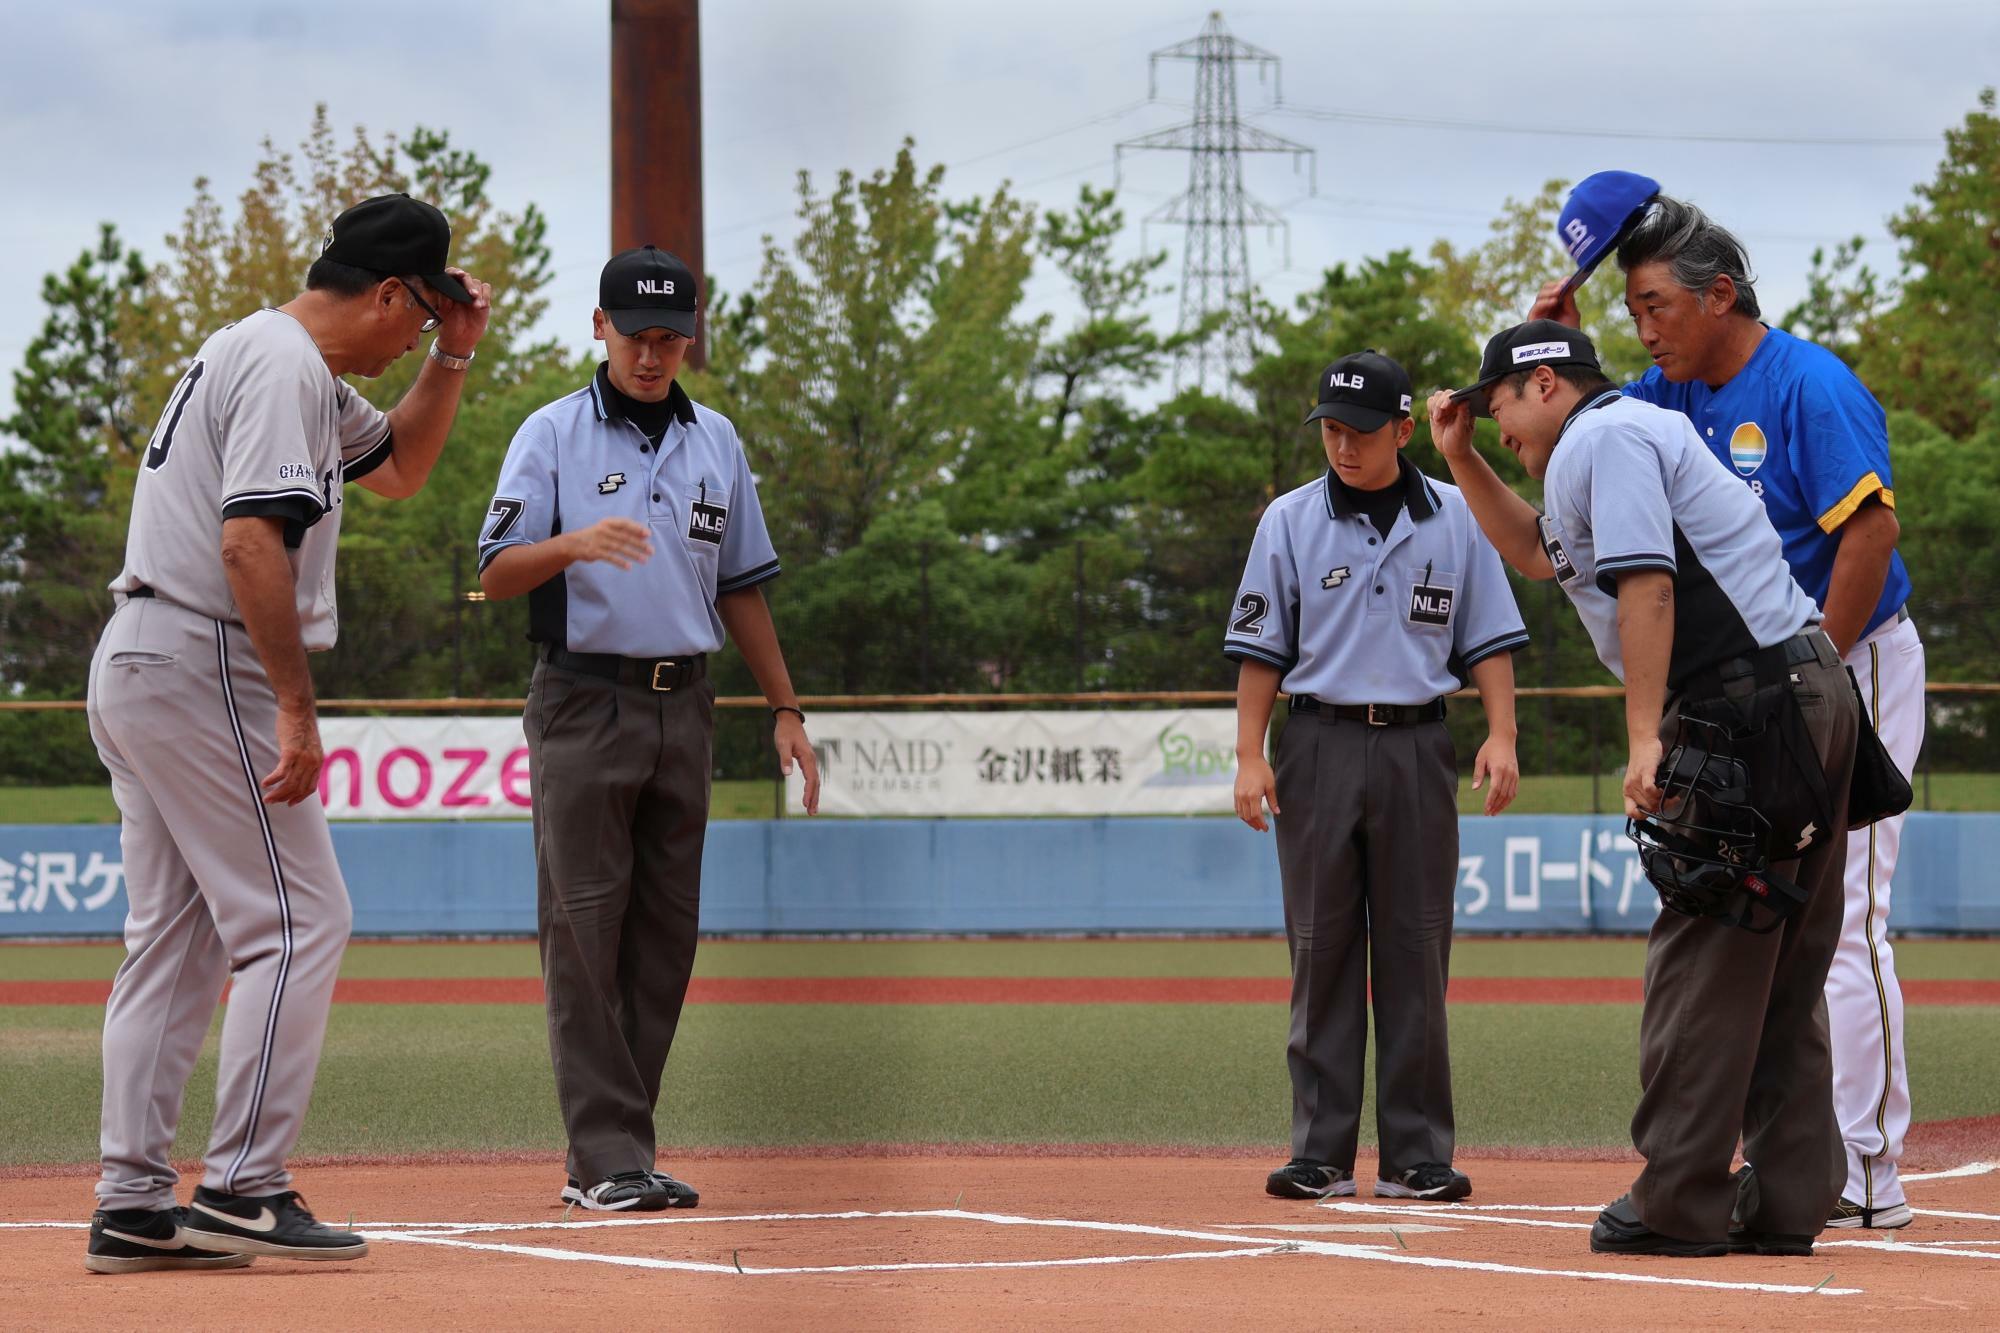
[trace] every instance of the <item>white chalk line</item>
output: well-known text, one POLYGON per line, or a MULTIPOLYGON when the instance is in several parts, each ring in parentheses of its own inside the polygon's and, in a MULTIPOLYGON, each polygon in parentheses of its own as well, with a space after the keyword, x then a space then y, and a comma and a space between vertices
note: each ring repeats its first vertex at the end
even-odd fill
MULTIPOLYGON (((1458 1220, 1528 1227, 1589 1230, 1593 1223, 1507 1217, 1485 1213, 1464 1213, 1458 1215, 1458 1220)), ((1409 1209, 1390 1206, 1331 1201, 1317 1206, 1351 1213, 1406 1214, 1409 1209)))
POLYGON ((2000 1164, 1975 1162, 1951 1169, 1924 1173, 1903 1173, 1899 1178, 1905 1182, 1972 1177, 1987 1174, 2000 1169, 2000 1164))
MULTIPOLYGON (((1534 1277, 1566 1277, 1587 1281, 1781 1294, 1839 1296, 1860 1294, 1860 1289, 1714 1280, 1607 1271, 1557 1269, 1421 1255, 1370 1245, 1073 1219, 1037 1218, 954 1209, 896 1211, 862 1216, 901 1218, 925 1217, 977 1221, 1002 1226, 1040 1227, 1221 1242, 1237 1247, 1227 1251, 1191 1251, 1182 1256, 1090 1256, 1090 1261, 1097 1264, 1162 1260, 1166 1258, 1252 1257, 1256 1254, 1304 1253, 1320 1256, 1412 1265, 1426 1268, 1534 1277)), ((614 1262, 635 1267, 670 1267, 685 1271, 738 1273, 737 1266, 584 1254, 547 1247, 509 1246, 427 1234, 384 1232, 382 1238, 463 1248, 516 1250, 528 1255, 570 1261, 614 1262)), ((1022 1261, 978 1261, 917 1265, 856 1265, 801 1268, 742 1268, 742 1276, 802 1275, 824 1273, 958 1269, 991 1267, 1034 1268, 1077 1266, 1078 1259, 1022 1261)))
MULTIPOLYGON (((1858 1248, 1914 1254, 1956 1256, 1996 1261, 2000 1261, 2000 1253, 1979 1250, 1959 1248, 1948 1242, 1909 1242, 1858 1240, 1821 1241, 1816 1244, 1817 1249, 1837 1247, 1858 1248)), ((1973 1244, 1993 1244, 1997 1242, 1969 1242, 1973 1244)))
POLYGON ((1250 1230, 1274 1233, 1341 1233, 1404 1234, 1447 1233, 1459 1228, 1420 1224, 1408 1224, 1357 1222, 1350 1223, 1265 1224, 1261 1223, 1211 1224, 1217 1230, 1250 1230))
POLYGON ((1961 1220, 2000 1222, 2000 1214, 1996 1214, 1938 1209, 1913 1209, 1912 1213, 1917 1216, 1937 1217, 1961 1220))
POLYGON ((1194 1251, 1152 1255, 1111 1255, 1074 1257, 1048 1260, 916 1262, 784 1267, 710 1263, 582 1252, 551 1247, 472 1241, 426 1233, 386 1232, 369 1234, 370 1239, 441 1246, 571 1262, 593 1262, 617 1266, 747 1276, 831 1275, 876 1272, 945 1271, 1079 1267, 1176 1260, 1248 1258, 1300 1252, 1303 1247, 1295 1242, 1222 1250, 1194 1251))

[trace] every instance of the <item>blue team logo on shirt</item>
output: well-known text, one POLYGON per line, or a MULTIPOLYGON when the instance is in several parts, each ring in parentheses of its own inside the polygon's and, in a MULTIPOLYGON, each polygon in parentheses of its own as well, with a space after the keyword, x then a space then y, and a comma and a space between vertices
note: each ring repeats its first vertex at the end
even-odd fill
POLYGON ((1746 477, 1755 473, 1765 460, 1767 449, 1767 440, 1760 427, 1755 422, 1746 422, 1737 426, 1731 437, 1729 447, 1731 460, 1738 472, 1746 477))

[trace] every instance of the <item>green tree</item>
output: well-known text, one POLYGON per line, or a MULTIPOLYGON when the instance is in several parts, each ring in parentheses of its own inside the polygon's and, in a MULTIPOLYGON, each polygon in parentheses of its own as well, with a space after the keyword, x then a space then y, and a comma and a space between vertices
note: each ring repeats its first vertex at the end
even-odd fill
POLYGON ((1888 223, 1901 248, 1901 283, 1897 301, 1870 325, 1859 360, 1859 373, 1886 406, 1907 408, 1933 420, 1953 439, 1970 439, 1994 406, 1989 390, 2000 378, 2000 122, 1994 89, 1987 88, 1962 125, 1946 132, 1946 150, 1933 181, 1916 187, 1916 200, 1888 223))
MULTIPOLYGON (((15 442, 0 455, 0 685, 73 698, 81 695, 92 642, 112 604, 103 589, 121 563, 136 458, 170 388, 201 341, 226 323, 295 295, 336 211, 360 197, 402 189, 437 202, 454 224, 454 262, 495 284, 495 314, 470 375, 460 425, 426 493, 392 505, 351 487, 346 496, 340 596, 368 614, 345 619, 348 642, 381 636, 362 651, 315 656, 323 693, 440 693, 450 639, 453 558, 471 551, 494 476, 515 424, 534 406, 574 386, 576 371, 551 343, 529 343, 525 330, 542 314, 549 266, 545 219, 536 207, 504 211, 489 196, 490 168, 434 130, 376 142, 362 129, 340 147, 322 106, 297 152, 281 152, 268 142, 233 210, 223 208, 204 177, 159 263, 149 264, 105 226, 95 247, 43 286, 48 318, 17 376, 17 411, 2 426, 15 442)), ((394 403, 419 368, 408 357, 382 379, 357 386, 380 404, 394 403)), ((521 672, 510 665, 503 678, 512 686, 521 672)))
POLYGON ((1859 235, 1837 245, 1829 255, 1822 246, 1814 249, 1808 274, 1806 296, 1782 316, 1781 326, 1796 335, 1832 350, 1852 366, 1862 351, 1861 340, 1886 304, 1877 275, 1859 260, 1866 240, 1859 235))

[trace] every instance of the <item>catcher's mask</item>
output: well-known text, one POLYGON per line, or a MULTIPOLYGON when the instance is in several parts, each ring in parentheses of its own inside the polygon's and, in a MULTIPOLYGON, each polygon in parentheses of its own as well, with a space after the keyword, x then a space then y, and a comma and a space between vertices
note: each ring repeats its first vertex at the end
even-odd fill
POLYGON ((1638 847, 1642 867, 1666 907, 1691 917, 1713 917, 1760 934, 1775 929, 1807 899, 1805 889, 1771 871, 1765 852, 1770 836, 1770 822, 1753 806, 1749 770, 1732 752, 1727 728, 1683 715, 1680 743, 1665 757, 1655 781, 1663 793, 1659 809, 1628 820, 1627 831, 1638 847))

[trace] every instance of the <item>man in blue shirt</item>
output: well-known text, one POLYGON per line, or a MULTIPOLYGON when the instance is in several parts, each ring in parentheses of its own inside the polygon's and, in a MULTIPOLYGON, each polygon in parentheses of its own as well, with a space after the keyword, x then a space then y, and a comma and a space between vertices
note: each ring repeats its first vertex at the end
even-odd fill
MULTIPOLYGON (((1626 305, 1654 366, 1624 393, 1686 414, 1707 447, 1764 503, 1794 576, 1824 612, 1823 628, 1855 675, 1869 721, 1904 774, 1913 772, 1925 726, 1923 644, 1905 608, 1912 584, 1895 547, 1899 533, 1884 411, 1849 368, 1830 351, 1763 324, 1746 253, 1736 238, 1697 208, 1659 193, 1655 181, 1607 171, 1581 181, 1563 210, 1562 235, 1580 266, 1576 277, 1545 287, 1533 313, 1574 324, 1573 286, 1613 252, 1625 274, 1626 305)), ((1899 1228, 1912 1219, 1896 1171, 1911 1112, 1903 1043, 1902 999, 1888 934, 1891 884, 1904 820, 1899 815, 1849 834, 1843 934, 1825 989, 1834 1057, 1834 1098, 1847 1150, 1846 1184, 1829 1226, 1899 1228)))
POLYGON ((1445 996, 1458 864, 1457 765, 1443 702, 1468 675, 1479 691, 1490 731, 1474 762, 1474 787, 1488 783, 1486 813, 1504 809, 1517 788, 1512 653, 1529 639, 1499 560, 1455 488, 1422 476, 1400 453, 1413 434, 1411 383, 1397 362, 1369 351, 1340 358, 1320 374, 1318 404, 1306 421, 1318 424, 1329 467, 1325 475, 1273 501, 1259 522, 1224 642, 1224 653, 1239 664, 1236 805, 1240 819, 1262 832, 1266 804, 1274 815, 1293 979, 1288 1064, 1294 1096, 1292 1160, 1267 1177, 1266 1192, 1287 1199, 1353 1195, 1372 978, 1377 1046, 1377 1196, 1448 1202, 1468 1196, 1472 1183, 1451 1165, 1455 1142, 1445 996), (1273 771, 1264 754, 1273 704, 1280 687, 1292 696, 1273 771))
POLYGON ((538 922, 552 1058, 569 1148, 564 1200, 595 1211, 695 1206, 695 1190, 655 1170, 654 1107, 693 965, 712 758, 714 692, 706 657, 732 637, 776 716, 774 742, 784 772, 803 766, 806 809, 817 812, 819 773, 760 585, 780 572, 747 459, 730 421, 690 400, 675 379, 697 324, 695 277, 676 256, 649 246, 616 255, 602 270, 594 328, 608 355, 589 384, 529 416, 510 445, 480 544, 480 580, 489 598, 530 596, 530 636, 539 646, 523 723, 530 750, 538 884, 538 922))

